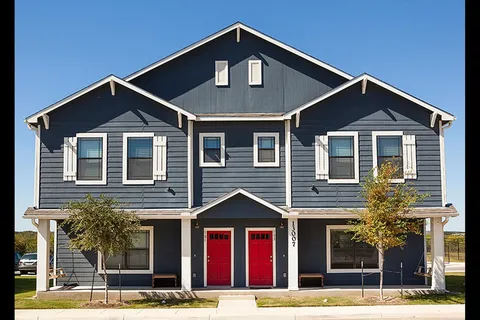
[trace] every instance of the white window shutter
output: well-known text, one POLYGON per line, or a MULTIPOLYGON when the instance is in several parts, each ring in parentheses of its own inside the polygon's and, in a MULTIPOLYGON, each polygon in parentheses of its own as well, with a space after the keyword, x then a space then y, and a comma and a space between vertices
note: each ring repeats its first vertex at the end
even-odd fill
POLYGON ((228 61, 216 61, 215 64, 215 73, 216 85, 228 85, 228 61))
POLYGON ((167 136, 154 136, 153 139, 153 180, 166 180, 166 176, 167 152, 167 136))
POLYGON ((63 181, 76 181, 77 165, 77 137, 64 137, 64 160, 63 181))
POLYGON ((328 179, 328 174, 329 170, 328 165, 328 137, 326 134, 321 136, 315 136, 315 157, 316 179, 319 180, 324 180, 328 179))
POLYGON ((403 135, 402 142, 403 140, 403 161, 404 179, 417 179, 416 155, 416 150, 415 135, 403 135))
POLYGON ((252 85, 261 85, 262 83, 262 67, 261 60, 250 60, 249 63, 249 84, 252 85))

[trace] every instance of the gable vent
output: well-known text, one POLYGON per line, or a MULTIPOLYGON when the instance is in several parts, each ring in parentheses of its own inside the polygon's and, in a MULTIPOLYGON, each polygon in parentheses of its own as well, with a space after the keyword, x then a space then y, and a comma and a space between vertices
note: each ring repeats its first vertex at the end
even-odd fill
POLYGON ((249 85, 261 85, 262 83, 262 65, 261 60, 249 60, 249 85))
POLYGON ((228 61, 216 61, 215 64, 215 82, 217 86, 229 85, 228 84, 228 61))

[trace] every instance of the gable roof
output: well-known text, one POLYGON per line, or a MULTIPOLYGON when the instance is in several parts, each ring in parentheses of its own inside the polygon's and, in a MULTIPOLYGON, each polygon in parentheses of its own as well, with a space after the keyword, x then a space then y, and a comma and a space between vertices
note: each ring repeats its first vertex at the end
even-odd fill
POLYGON ((240 22, 237 22, 211 35, 188 46, 156 62, 125 77, 124 80, 129 81, 141 75, 150 71, 155 68, 184 54, 213 40, 229 32, 238 28, 250 33, 279 47, 284 49, 309 61, 341 76, 348 80, 352 79, 353 76, 320 60, 309 55, 282 42, 264 34, 240 22))
POLYGON ((456 119, 454 115, 447 112, 432 105, 409 94, 394 87, 389 84, 378 79, 366 73, 364 73, 352 79, 327 92, 316 98, 302 105, 295 109, 285 113, 284 115, 284 119, 291 119, 293 115, 306 109, 326 99, 363 80, 372 82, 380 86, 429 110, 433 112, 432 113, 440 115, 442 120, 447 121, 452 121, 456 119))
POLYGON ((197 116, 171 103, 152 94, 147 91, 113 75, 109 75, 85 88, 80 90, 69 96, 27 117, 24 122, 31 124, 32 123, 37 123, 39 117, 41 117, 56 109, 97 88, 111 81, 115 82, 150 99, 156 102, 182 114, 186 116, 190 120, 195 120, 197 116))
POLYGON ((277 212, 283 216, 289 215, 287 211, 247 191, 241 188, 238 188, 230 192, 221 196, 216 199, 209 202, 205 205, 196 209, 191 212, 191 215, 196 216, 201 213, 212 208, 238 194, 241 194, 259 203, 272 210, 277 212))

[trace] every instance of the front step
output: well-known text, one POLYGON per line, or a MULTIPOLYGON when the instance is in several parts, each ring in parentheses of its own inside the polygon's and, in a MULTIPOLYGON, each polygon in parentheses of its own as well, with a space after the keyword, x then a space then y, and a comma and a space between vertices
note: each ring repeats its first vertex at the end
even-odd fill
POLYGON ((253 295, 219 295, 219 301, 217 307, 217 314, 248 314, 253 312, 257 312, 256 297, 253 295))

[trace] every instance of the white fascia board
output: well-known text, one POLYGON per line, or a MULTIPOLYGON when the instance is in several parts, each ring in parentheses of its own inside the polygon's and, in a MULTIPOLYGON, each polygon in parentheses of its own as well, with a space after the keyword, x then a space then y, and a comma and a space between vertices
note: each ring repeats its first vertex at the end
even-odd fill
POLYGON ((182 114, 186 116, 189 120, 193 120, 197 119, 195 115, 185 110, 142 89, 117 77, 111 74, 110 76, 98 81, 87 87, 79 91, 36 113, 25 119, 25 123, 37 123, 37 119, 60 107, 93 90, 107 83, 113 81, 121 85, 146 97, 156 102, 182 114))
POLYGON ((210 41, 215 39, 235 29, 239 28, 252 34, 283 49, 284 49, 313 63, 322 67, 343 77, 348 80, 354 77, 334 67, 311 56, 264 34, 241 23, 238 22, 217 32, 180 50, 175 53, 160 60, 124 78, 125 81, 129 81, 147 72, 192 50, 205 44, 210 41))
POLYGON ((239 115, 241 116, 197 116, 196 121, 210 122, 215 121, 284 121, 284 117, 282 115, 278 116, 243 116, 239 115))

